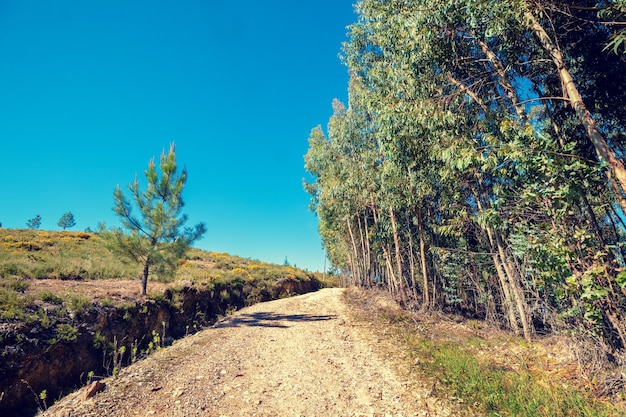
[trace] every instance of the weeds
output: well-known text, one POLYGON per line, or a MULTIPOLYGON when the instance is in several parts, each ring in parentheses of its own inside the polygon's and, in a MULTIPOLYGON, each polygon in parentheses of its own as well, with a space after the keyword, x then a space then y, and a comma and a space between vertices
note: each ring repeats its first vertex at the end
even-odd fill
POLYGON ((56 326, 56 337, 59 342, 69 343, 74 342, 78 339, 79 330, 73 326, 69 324, 62 323, 56 326))
POLYGON ((568 416, 611 416, 606 406, 593 401, 574 389, 561 386, 539 374, 534 374, 524 369, 513 370, 481 359, 463 345, 450 342, 438 342, 421 338, 411 337, 409 343, 411 353, 418 358, 421 371, 445 387, 453 396, 461 399, 476 411, 486 416, 543 416, 547 417, 568 416))
POLYGON ((21 381, 30 391, 33 395, 36 406, 39 411, 43 411, 47 410, 47 402, 46 404, 47 396, 47 390, 43 390, 38 394, 36 393, 30 384, 26 380, 22 379, 21 381))
POLYGON ((490 337, 477 339, 467 335, 460 335, 456 326, 435 326, 435 322, 440 323, 441 318, 429 320, 375 305, 369 294, 360 298, 352 293, 348 295, 351 304, 358 308, 362 316, 358 318, 374 324, 382 332, 392 331, 402 343, 400 350, 406 350, 411 360, 412 368, 421 380, 428 379, 434 395, 458 400, 461 407, 466 409, 461 414, 492 416, 539 417, 608 417, 624 415, 613 406, 600 401, 573 385, 564 384, 565 380, 556 379, 537 363, 539 359, 523 341, 512 338, 506 340, 506 344, 512 347, 502 352, 503 338, 490 337), (516 353, 512 350, 529 353, 516 353))

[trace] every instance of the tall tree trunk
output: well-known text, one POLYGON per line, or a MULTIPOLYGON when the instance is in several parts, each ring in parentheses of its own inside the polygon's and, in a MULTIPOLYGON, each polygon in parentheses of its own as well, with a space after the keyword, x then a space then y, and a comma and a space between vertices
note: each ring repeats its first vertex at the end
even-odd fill
POLYGON ((525 11, 524 17, 544 48, 549 54, 557 69, 560 78, 571 104, 575 111, 578 119, 585 129, 588 136, 593 145, 600 160, 605 160, 608 164, 607 175, 622 211, 626 213, 626 168, 623 163, 609 146, 597 127, 595 122, 585 104, 580 93, 577 88, 565 62, 562 52, 555 44, 545 30, 530 11, 525 11))
POLYGON ((409 287, 408 291, 413 299, 417 299, 417 285, 415 279, 416 275, 415 264, 414 247, 412 233, 410 229, 407 234, 408 238, 408 242, 409 248, 408 247, 409 259, 409 277, 410 275, 409 283, 409 287))
POLYGON ((511 330, 517 335, 521 335, 517 319, 516 312, 510 283, 497 250, 492 230, 487 227, 486 229, 490 243, 492 259, 500 282, 501 288, 504 298, 505 309, 511 330))
POLYGON ((521 287, 520 279, 519 275, 512 264, 509 260, 504 249, 504 244, 498 231, 494 231, 494 236, 498 250, 504 269, 508 275, 520 319, 522 326, 524 337, 527 341, 531 341, 531 335, 532 331, 523 290, 521 287))
MULTIPOLYGON (((394 273, 390 255, 389 251, 386 246, 387 245, 382 244, 381 247, 383 252, 383 256, 385 261, 387 274, 388 276, 386 280, 388 289, 391 294, 395 295, 397 291, 396 286, 397 281, 394 273)), ((377 226, 379 222, 379 219, 373 197, 372 198, 372 203, 374 223, 377 226)))
POLYGON ((359 259, 359 256, 357 247, 352 229, 351 223, 349 219, 346 219, 348 229, 351 240, 353 253, 354 254, 353 259, 354 271, 353 269, 354 282, 357 286, 361 286, 362 284, 360 270, 358 263, 359 259))
POLYGON ((391 206, 389 210, 390 214, 390 218, 392 225, 393 236, 395 249, 396 261, 397 274, 398 282, 398 288, 400 299, 405 304, 407 297, 403 277, 401 253, 398 234, 397 225, 394 208, 391 206))
MULTIPOLYGON (((521 335, 518 323, 514 301, 514 296, 511 283, 507 274, 503 266, 503 261, 500 256, 494 236, 494 230, 487 226, 481 227, 486 231, 490 244, 490 250, 495 269, 497 273, 504 299, 504 306, 511 330, 517 335, 521 335)), ((477 194, 474 190, 472 190, 480 213, 484 211, 482 199, 477 194)), ((481 187, 481 194, 485 195, 485 191, 481 187)), ((485 196, 485 203, 488 204, 488 200, 485 196)))
POLYGON ((423 303, 425 308, 430 308, 430 302, 431 304, 430 296, 428 275, 427 262, 425 252, 425 239, 422 219, 421 214, 419 209, 417 209, 416 212, 417 223, 420 241, 420 256, 422 272, 423 284, 424 288, 423 297, 423 303))
POLYGON ((357 216, 358 225, 359 229, 359 235, 361 251, 361 259, 363 279, 367 284, 367 286, 371 286, 371 276, 370 265, 367 260, 365 240, 365 230, 364 232, 360 216, 357 216))
POLYGON ((365 239, 366 257, 366 261, 368 266, 368 270, 370 274, 370 280, 373 280, 374 272, 372 268, 373 265, 371 257, 371 250, 369 232, 369 228, 366 213, 364 211, 363 218, 365 233, 365 239))

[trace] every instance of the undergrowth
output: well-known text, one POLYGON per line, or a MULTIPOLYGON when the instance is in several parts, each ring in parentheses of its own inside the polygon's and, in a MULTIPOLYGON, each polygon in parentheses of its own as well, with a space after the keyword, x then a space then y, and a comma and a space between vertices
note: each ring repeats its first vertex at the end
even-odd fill
POLYGON ((461 415, 536 417, 615 417, 624 415, 623 404, 614 405, 605 399, 594 397, 575 384, 555 376, 543 368, 535 350, 523 340, 506 336, 506 343, 511 345, 509 351, 521 352, 508 358, 501 354, 502 335, 478 338, 459 334, 456 327, 435 325, 438 319, 396 309, 390 310, 375 303, 372 292, 349 291, 348 299, 358 312, 359 320, 365 320, 384 333, 392 332, 408 355, 412 372, 422 382, 427 380, 433 394, 457 402, 462 409, 461 415))
POLYGON ((415 335, 407 335, 406 340, 410 355, 415 358, 421 372, 442 386, 449 395, 459 398, 468 406, 469 410, 488 416, 543 416, 547 417, 572 416, 614 416, 621 415, 606 404, 593 399, 576 389, 547 379, 545 375, 523 369, 514 370, 479 358, 473 350, 468 348, 462 343, 429 340, 415 335))

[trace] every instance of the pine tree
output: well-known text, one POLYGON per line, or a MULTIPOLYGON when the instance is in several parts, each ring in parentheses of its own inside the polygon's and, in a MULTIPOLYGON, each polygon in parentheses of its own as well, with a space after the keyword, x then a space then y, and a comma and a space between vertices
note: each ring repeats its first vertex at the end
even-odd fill
POLYGON ((174 144, 172 143, 168 153, 161 154, 159 167, 162 175, 157 172, 156 164, 152 158, 146 171, 147 187, 146 191, 141 191, 137 177, 129 186, 133 202, 139 211, 139 216, 135 216, 132 210, 134 205, 126 198, 118 184, 114 194, 114 211, 120 218, 125 231, 120 228, 102 232, 111 249, 143 265, 143 271, 141 277, 141 294, 146 295, 148 277, 152 267, 164 273, 173 273, 179 260, 183 257, 188 247, 206 232, 205 223, 198 223, 192 228, 182 228, 188 217, 180 212, 184 205, 182 194, 187 177, 186 168, 178 174, 174 144))
POLYGON ((29 219, 26 223, 27 227, 31 229, 39 229, 41 225, 41 217, 39 214, 34 217, 35 218, 29 219))
POLYGON ((68 228, 74 227, 76 225, 74 217, 72 213, 70 212, 66 212, 66 213, 62 215, 58 222, 58 226, 65 230, 68 228))

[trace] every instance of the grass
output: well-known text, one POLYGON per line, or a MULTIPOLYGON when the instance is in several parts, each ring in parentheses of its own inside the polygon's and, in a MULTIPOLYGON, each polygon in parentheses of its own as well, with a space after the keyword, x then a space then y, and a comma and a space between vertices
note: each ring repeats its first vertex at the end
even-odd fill
POLYGON ((402 352, 394 356, 406 356, 410 372, 418 381, 428 381, 434 395, 458 402, 462 415, 533 417, 613 417, 625 415, 623 402, 617 405, 611 404, 610 399, 594 397, 574 381, 559 377, 546 365, 549 361, 535 345, 496 331, 480 338, 473 336, 472 323, 463 330, 449 318, 433 317, 404 312, 375 304, 371 292, 356 295, 352 293, 348 299, 358 312, 358 319, 372 325, 379 333, 393 333, 398 343, 395 348, 402 352))
POLYGON ((550 380, 539 372, 522 369, 514 370, 478 357, 475 352, 462 343, 446 342, 438 342, 413 336, 407 339, 407 344, 410 354, 416 358, 421 372, 443 385, 445 391, 469 405, 470 410, 488 416, 543 416, 547 417, 572 416, 618 416, 617 410, 612 411, 608 405, 591 398, 579 390, 550 380))
MULTIPOLYGON (((25 229, 0 229, 0 320, 17 320, 32 321, 41 317, 40 303, 54 304, 62 308, 46 312, 48 316, 67 312, 78 313, 93 308, 94 300, 90 297, 76 292, 42 291, 34 293, 28 290, 34 280, 50 279, 61 280, 96 280, 135 279, 140 276, 141 266, 118 258, 105 248, 97 233, 61 231, 45 231, 25 229)), ((210 252, 192 248, 181 261, 174 275, 151 274, 150 280, 166 283, 174 292, 190 284, 203 288, 228 285, 236 292, 248 285, 250 304, 259 300, 281 279, 305 281, 315 278, 321 280, 322 274, 308 272, 294 267, 278 265, 233 256, 223 252, 210 252)), ((324 282, 328 286, 336 285, 335 278, 331 276, 324 282)), ((100 305, 111 305, 111 300, 101 299, 100 305)), ((153 292, 151 298, 164 297, 159 292, 153 292)), ((54 325, 53 317, 49 318, 54 325)))
POLYGON ((137 266, 123 262, 104 248, 97 235, 92 233, 63 231, 59 232, 40 231, 24 229, 0 229, 0 279, 14 277, 33 279, 92 279, 115 278, 137 276, 137 266))

